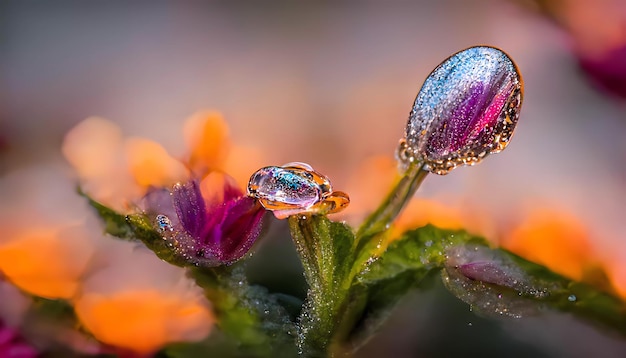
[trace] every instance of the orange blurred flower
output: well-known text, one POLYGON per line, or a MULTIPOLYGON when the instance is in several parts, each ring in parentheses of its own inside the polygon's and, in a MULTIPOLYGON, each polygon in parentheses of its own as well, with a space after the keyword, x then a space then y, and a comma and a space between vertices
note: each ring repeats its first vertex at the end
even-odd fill
POLYGON ((58 166, 45 166, 16 171, 2 179, 0 195, 5 199, 0 206, 0 214, 4 221, 4 235, 0 236, 0 270, 7 279, 28 293, 48 298, 68 298, 74 295, 95 249, 96 242, 101 236, 102 229, 97 222, 88 220, 90 210, 85 202, 78 195, 58 166))
POLYGON ((146 250, 138 250, 136 244, 123 241, 111 241, 107 250, 107 266, 89 276, 84 282, 81 291, 73 301, 79 319, 90 332, 100 341, 142 353, 150 353, 171 342, 200 340, 208 335, 214 323, 210 305, 198 287, 187 277, 184 269, 167 264, 146 250))
POLYGON ((626 300, 626 264, 624 261, 623 256, 623 252, 621 257, 613 257, 608 260, 607 267, 607 274, 610 281, 613 287, 617 293, 622 299, 626 300))
POLYGON ((459 206, 445 205, 435 200, 424 199, 420 198, 413 198, 396 220, 393 225, 392 230, 391 239, 399 238, 403 232, 430 224, 443 229, 456 230, 463 229, 473 234, 478 235, 485 236, 489 239, 493 239, 490 234, 492 225, 490 218, 479 211, 478 208, 470 208, 459 206))
POLYGON ((223 169, 227 158, 230 145, 229 130, 221 115, 216 112, 199 112, 190 117, 186 122, 183 128, 185 140, 191 150, 188 156, 188 164, 194 173, 200 174, 223 169))
POLYGON ((250 174, 258 167, 259 155, 241 147, 231 147, 228 126, 219 113, 210 111, 203 111, 192 115, 186 122, 183 130, 188 153, 180 160, 170 156, 165 148, 153 141, 141 138, 123 138, 121 131, 115 124, 102 118, 92 117, 85 120, 68 132, 63 143, 62 151, 66 158, 76 171, 80 180, 82 190, 98 201, 121 212, 128 212, 147 191, 150 187, 169 187, 178 182, 185 182, 192 176, 202 179, 207 174, 213 172, 228 172, 233 174, 235 179, 240 186, 245 185, 250 174))
POLYGON ((107 296, 98 294, 87 294, 81 297, 76 303, 76 311, 80 320, 98 340, 108 344, 129 349, 143 353, 150 353, 171 342, 201 340, 208 334, 210 325, 213 321, 212 317, 206 307, 194 302, 189 302, 184 298, 165 292, 146 290, 140 291, 123 292, 107 296))
MULTIPOLYGON (((144 248, 145 252, 136 250, 140 245, 107 237, 103 234, 103 227, 86 201, 78 195, 70 180, 59 166, 45 166, 16 171, 0 179, 0 195, 5 199, 0 204, 0 214, 5 220, 5 234, 0 237, 0 276, 29 294, 52 299, 67 299, 73 302, 80 320, 99 340, 143 353, 154 350, 169 342, 202 339, 209 333, 214 321, 209 303, 198 288, 185 275, 185 270, 165 263, 144 248)), ((5 307, 10 307, 7 295, 2 295, 0 313, 15 322, 20 318, 4 315, 5 307)), ((58 339, 72 339, 72 333, 65 332, 58 339)), ((85 168, 86 171, 99 169, 85 168)))
POLYGON ((579 219, 563 211, 549 208, 539 207, 527 214, 520 223, 505 235, 501 243, 503 247, 527 259, 545 266, 558 273, 577 280, 583 280, 586 271, 592 267, 596 259, 590 240, 590 235, 586 227, 581 223, 579 219))
POLYGON ((94 249, 92 243, 87 238, 90 234, 78 227, 71 227, 57 230, 50 228, 27 228, 18 235, 14 236, 10 242, 0 246, 0 270, 9 278, 11 282, 25 291, 38 296, 49 298, 70 298, 76 293, 82 277, 94 249))

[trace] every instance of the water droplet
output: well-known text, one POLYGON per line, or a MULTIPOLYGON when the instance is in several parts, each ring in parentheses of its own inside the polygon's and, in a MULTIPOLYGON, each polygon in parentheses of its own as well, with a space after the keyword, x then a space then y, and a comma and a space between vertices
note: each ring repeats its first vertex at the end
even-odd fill
POLYGON ((165 232, 174 230, 170 220, 168 216, 160 214, 156 216, 156 222, 158 227, 160 231, 165 232))
POLYGON ((447 59, 431 72, 417 96, 410 114, 404 138, 400 142, 397 152, 397 158, 404 167, 413 162, 423 162, 427 170, 440 175, 446 174, 459 165, 475 165, 489 154, 501 151, 508 145, 519 117, 523 90, 521 76, 516 66, 507 54, 496 48, 481 46, 460 51, 447 59))
POLYGON ((247 191, 248 195, 257 199, 265 209, 274 211, 275 215, 280 218, 303 213, 315 213, 319 212, 332 213, 340 211, 349 204, 349 198, 346 193, 338 191, 332 191, 331 183, 327 177, 317 172, 309 165, 305 163, 293 162, 280 167, 272 166, 261 168, 252 175, 249 181, 247 191))
POLYGON ((577 301, 577 296, 572 294, 573 295, 569 295, 568 297, 568 301, 573 302, 577 301))

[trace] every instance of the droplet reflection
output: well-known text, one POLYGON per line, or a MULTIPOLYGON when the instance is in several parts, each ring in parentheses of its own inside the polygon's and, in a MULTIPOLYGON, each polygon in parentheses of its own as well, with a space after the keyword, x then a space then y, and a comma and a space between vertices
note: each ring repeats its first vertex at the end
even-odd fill
POLYGON ((277 218, 283 218, 293 215, 305 213, 335 213, 345 208, 349 203, 349 197, 345 192, 334 191, 328 178, 316 171, 307 163, 294 162, 279 166, 269 166, 260 169, 252 175, 249 181, 247 191, 248 195, 257 199, 265 209, 273 211, 277 218))

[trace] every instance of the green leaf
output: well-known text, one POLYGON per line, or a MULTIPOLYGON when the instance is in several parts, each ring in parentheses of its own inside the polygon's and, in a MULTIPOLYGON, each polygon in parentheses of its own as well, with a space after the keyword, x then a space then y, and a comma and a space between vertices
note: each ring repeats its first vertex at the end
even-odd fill
MULTIPOLYGON (((225 266, 213 268, 193 268, 189 273, 205 291, 206 296, 212 303, 218 319, 218 325, 224 336, 209 337, 206 341, 199 343, 207 348, 215 346, 217 350, 232 350, 232 346, 236 347, 235 351, 224 352, 224 356, 271 357, 278 355, 288 357, 297 355, 295 343, 296 329, 295 324, 290 320, 289 312, 279 303, 285 298, 270 294, 267 290, 259 286, 248 285, 244 271, 244 264, 240 262, 231 266, 225 266)), ((193 350, 188 346, 182 347, 178 345, 178 349, 193 350)))
POLYGON ((133 237, 141 241, 161 259, 171 264, 182 267, 190 265, 189 263, 176 253, 167 243, 159 232, 154 229, 149 219, 144 214, 132 214, 125 217, 127 223, 131 229, 133 237))
POLYGON ((442 267, 445 261, 445 253, 451 246, 467 243, 474 243, 486 245, 486 241, 482 238, 471 236, 467 232, 459 230, 455 231, 443 230, 431 225, 427 225, 421 228, 407 232, 400 239, 393 241, 381 255, 365 270, 357 278, 361 283, 370 284, 377 281, 389 279, 408 271, 425 270, 442 267))
POLYGON ((626 305, 619 299, 590 285, 570 280, 555 273, 540 265, 535 264, 501 249, 492 249, 484 239, 470 235, 463 231, 441 230, 431 225, 405 233, 401 239, 390 244, 384 253, 356 278, 368 290, 367 303, 359 325, 352 334, 357 341, 371 333, 386 316, 394 305, 408 291, 417 287, 426 276, 440 272, 445 285, 455 296, 469 304, 477 313, 490 316, 503 316, 520 317, 539 313, 546 307, 572 313, 576 316, 614 329, 626 334, 626 305))
POLYGON ((568 279, 553 272, 543 266, 529 261, 507 251, 501 250, 523 270, 532 277, 540 287, 551 287, 549 294, 541 299, 550 307, 561 311, 571 313, 578 317, 603 327, 617 331, 626 336, 626 303, 611 293, 589 284, 568 279))
POLYGON ((96 211, 105 224, 105 232, 116 237, 124 239, 132 240, 136 239, 133 228, 130 223, 126 221, 126 216, 118 213, 112 209, 107 207, 91 198, 87 195, 81 192, 82 195, 87 198, 89 203, 96 211))
POLYGON ((171 264, 183 267, 189 265, 186 261, 177 254, 167 243, 145 215, 141 214, 137 214, 123 215, 113 210, 94 200, 85 194, 80 193, 88 199, 89 203, 96 211, 105 224, 105 232, 115 237, 127 240, 134 240, 141 241, 161 259, 171 264))
POLYGON ((382 253, 372 254, 377 248, 364 246, 361 256, 357 261, 359 270, 356 274, 356 285, 362 285, 366 294, 365 303, 358 320, 358 324, 352 329, 351 336, 352 344, 358 346, 374 332, 389 315, 395 306, 409 291, 418 287, 426 276, 443 266, 445 259, 445 252, 449 247, 462 243, 470 242, 485 243, 483 239, 473 237, 463 231, 445 231, 430 225, 406 233, 399 239, 391 243, 382 253), (366 261, 369 256, 370 262, 366 261))

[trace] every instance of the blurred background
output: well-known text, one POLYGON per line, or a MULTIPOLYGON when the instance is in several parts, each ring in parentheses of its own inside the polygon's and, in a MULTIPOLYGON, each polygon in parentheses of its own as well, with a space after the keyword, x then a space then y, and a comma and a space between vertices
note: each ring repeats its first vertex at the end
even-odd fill
MULTIPOLYGON (((571 252, 570 244, 583 250, 566 259, 600 262, 617 291, 626 292, 626 21, 626 3, 619 0, 586 1, 425 0, 419 1, 271 1, 151 2, 3 1, 0 6, 0 176, 27 165, 61 161, 60 146, 64 133, 87 116, 97 115, 118 123, 126 134, 154 139, 174 153, 183 153, 182 122, 201 108, 221 111, 229 124, 234 143, 254 150, 260 166, 305 161, 331 178, 335 188, 349 192, 354 200, 345 217, 359 217, 373 208, 364 204, 366 195, 384 195, 387 187, 357 189, 373 158, 392 158, 411 106, 424 79, 437 64, 456 51, 482 43, 502 48, 517 62, 525 82, 524 103, 515 136, 506 151, 473 168, 461 168, 444 177, 429 177, 417 195, 456 209, 465 217, 478 213, 486 218, 477 230, 495 241, 504 242, 537 220, 556 216, 564 226, 539 238, 557 236, 553 253, 571 252)), ((484 321, 441 292, 413 296, 361 355, 433 356, 470 353, 547 356, 616 356, 626 351, 625 343, 560 315, 514 322, 484 321), (464 342, 451 348, 456 338, 464 342)), ((288 240, 269 242, 261 250, 289 251, 288 240)))

